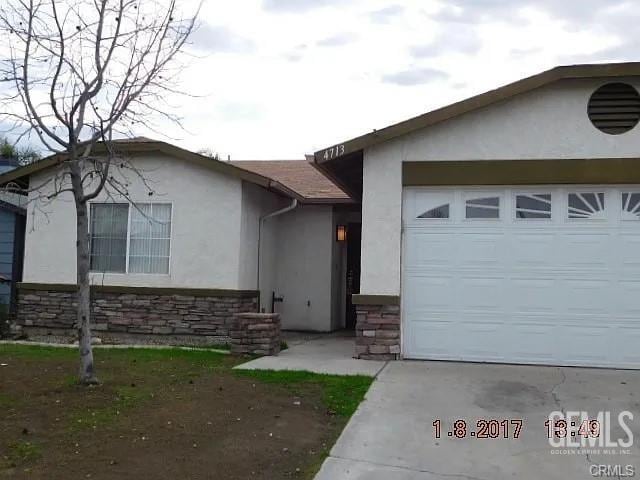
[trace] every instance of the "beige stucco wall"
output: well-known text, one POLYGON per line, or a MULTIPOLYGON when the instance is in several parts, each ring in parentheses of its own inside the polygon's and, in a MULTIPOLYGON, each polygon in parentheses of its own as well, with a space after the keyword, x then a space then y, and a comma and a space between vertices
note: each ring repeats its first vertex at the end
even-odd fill
POLYGON ((400 291, 400 259, 402 191, 401 158, 396 146, 391 144, 383 144, 375 148, 366 151, 364 155, 363 172, 362 225, 361 274, 360 294, 391 295, 398 295, 400 291))
POLYGON ((588 98, 601 84, 621 80, 630 83, 640 90, 640 78, 603 80, 594 79, 563 81, 520 95, 511 99, 365 150, 363 170, 363 238, 361 292, 367 294, 399 295, 400 291, 402 194, 402 161, 443 161, 447 160, 591 158, 638 157, 640 150, 640 126, 623 135, 607 135, 594 128, 586 114, 588 98))
MULTIPOLYGON (((129 197, 135 202, 171 202, 173 209, 170 269, 169 274, 137 274, 91 273, 92 283, 108 285, 256 290, 258 280, 258 230, 261 217, 291 204, 291 200, 250 183, 178 159, 157 155, 135 157, 132 162, 157 193, 149 198, 148 189, 136 175, 129 175, 129 197)), ((341 252, 334 239, 335 224, 332 206, 299 205, 294 211, 264 221, 261 234, 260 276, 261 308, 270 311, 272 291, 286 299, 275 308, 282 313, 284 328, 305 330, 328 331, 340 325, 340 312, 336 302, 341 302, 339 282, 342 276, 341 252)), ((35 191, 29 198, 25 247, 24 283, 75 283, 75 206, 69 193, 47 202, 37 201, 35 191)), ((49 178, 50 172, 42 172, 31 177, 31 185, 40 185, 49 178)), ((95 202, 111 201, 103 193, 95 202)), ((127 202, 124 198, 114 195, 114 201, 127 202)))
POLYGON ((261 307, 270 312, 270 301, 272 293, 275 289, 277 264, 276 259, 277 230, 278 222, 277 217, 263 220, 261 233, 259 233, 260 218, 291 204, 291 200, 272 193, 256 185, 243 181, 241 229, 239 248, 239 276, 238 283, 240 289, 253 290, 257 289, 258 275, 258 261, 260 261, 260 291, 261 307), (261 247, 260 258, 258 259, 258 241, 259 235, 261 247))
POLYGON ((332 278, 333 260, 332 255, 334 246, 332 206, 301 205, 293 211, 278 217, 276 258, 277 266, 276 293, 284 297, 284 301, 276 306, 276 310, 282 314, 282 325, 284 329, 299 330, 328 331, 332 329, 332 278))
MULTIPOLYGON (((159 155, 135 158, 135 165, 157 193, 151 198, 139 177, 132 174, 126 175, 130 182, 129 193, 131 200, 139 202, 171 202, 173 206, 170 270, 168 275, 92 273, 92 283, 110 285, 238 289, 247 286, 240 282, 239 265, 239 250, 241 231, 242 182, 237 178, 217 173, 203 167, 159 155)), ((48 203, 37 202, 33 192, 28 208, 25 248, 24 281, 42 283, 75 283, 75 208, 70 194, 65 194, 48 203)), ((40 185, 50 173, 45 171, 33 176, 30 185, 40 185)), ((94 201, 107 201, 107 195, 103 194, 94 201)), ((115 194, 116 201, 126 201, 115 194)))

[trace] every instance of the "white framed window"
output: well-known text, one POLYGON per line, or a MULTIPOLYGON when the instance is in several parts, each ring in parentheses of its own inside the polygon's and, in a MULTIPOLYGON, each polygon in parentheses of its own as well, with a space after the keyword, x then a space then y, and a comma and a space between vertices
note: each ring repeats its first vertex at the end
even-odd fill
POLYGON ((129 273, 168 273, 169 267, 171 227, 171 204, 146 203, 137 205, 131 211, 129 243, 128 269, 129 273))
POLYGON ((465 219, 500 219, 500 215, 501 199, 499 195, 490 195, 479 194, 472 197, 468 197, 465 202, 465 219))
POLYGON ((552 193, 524 193, 515 195, 515 216, 516 220, 531 219, 552 219, 552 193))
POLYGON ((134 205, 110 203, 90 203, 90 267, 93 272, 123 273, 169 274, 172 205, 167 203, 139 203, 134 205))
POLYGON ((108 204, 90 203, 90 267, 92 271, 126 273, 128 232, 128 222, 129 208, 128 204, 108 204))
POLYGON ((598 220, 606 219, 605 210, 605 192, 576 192, 574 193, 568 193, 567 200, 568 200, 567 213, 569 219, 598 220))
POLYGON ((622 220, 627 221, 635 221, 640 220, 640 192, 622 192, 622 220))

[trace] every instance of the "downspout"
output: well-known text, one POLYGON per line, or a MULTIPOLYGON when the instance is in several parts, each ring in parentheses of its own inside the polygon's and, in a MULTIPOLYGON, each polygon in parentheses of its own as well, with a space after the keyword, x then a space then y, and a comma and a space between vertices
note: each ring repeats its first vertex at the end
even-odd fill
MULTIPOLYGON (((294 198, 288 206, 263 216, 259 218, 258 241, 257 264, 257 289, 260 295, 260 284, 261 262, 261 251, 262 229, 263 225, 266 220, 283 214, 293 210, 298 206, 298 200, 294 198)), ((260 304, 259 307, 260 310, 260 304)))

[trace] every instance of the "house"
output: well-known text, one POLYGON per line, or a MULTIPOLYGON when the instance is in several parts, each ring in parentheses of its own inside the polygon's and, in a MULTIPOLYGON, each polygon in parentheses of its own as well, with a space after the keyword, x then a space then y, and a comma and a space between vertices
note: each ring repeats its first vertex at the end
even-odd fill
POLYGON ((21 282, 26 213, 26 209, 15 204, 0 197, 0 305, 4 305, 6 310, 10 310, 13 304, 15 296, 15 288, 16 282, 21 282))
POLYGON ((560 67, 319 151, 314 156, 314 164, 362 204, 361 292, 352 299, 357 305, 357 354, 364 358, 402 358, 633 368, 640 366, 640 97, 640 62, 560 67))
MULTIPOLYGON (((361 222, 359 209, 348 196, 306 161, 276 162, 222 162, 159 141, 137 138, 114 143, 121 160, 113 161, 112 172, 120 180, 121 192, 110 190, 89 203, 91 239, 91 275, 94 334, 107 341, 200 344, 225 342, 235 312, 280 311, 284 328, 328 332, 355 322, 355 310, 348 316, 346 275, 348 242, 336 241, 338 226, 361 222)), ((0 183, 30 187, 27 221, 23 282, 18 286, 18 313, 15 327, 33 339, 66 339, 74 334, 75 312, 75 207, 69 191, 49 199, 53 179, 64 167, 64 157, 52 156, 0 176, 0 183)))
MULTIPOLYGON (((26 210, 20 197, 7 192, 0 192, 0 336, 7 331, 7 313, 13 312, 15 306, 16 284, 22 280, 22 266, 25 226, 26 210)), ((0 157, 0 174, 10 171, 17 167, 18 163, 16 158, 0 157)))
MULTIPOLYGON (((640 368, 640 132, 640 63, 563 66, 319 151, 307 162, 221 162, 160 142, 142 139, 118 143, 118 150, 150 181, 126 180, 129 198, 103 196, 91 204, 94 326, 100 336, 123 341, 128 339, 193 343, 224 341, 233 312, 258 310, 282 312, 283 328, 322 331, 356 327, 355 354, 364 359, 424 359, 634 368, 640 368)), ((31 192, 25 248, 24 280, 19 289, 18 326, 32 336, 55 336, 71 330, 73 323, 75 214, 68 198, 41 203, 31 192)), ((61 158, 53 157, 0 176, 0 184, 42 185, 60 166, 61 158)))

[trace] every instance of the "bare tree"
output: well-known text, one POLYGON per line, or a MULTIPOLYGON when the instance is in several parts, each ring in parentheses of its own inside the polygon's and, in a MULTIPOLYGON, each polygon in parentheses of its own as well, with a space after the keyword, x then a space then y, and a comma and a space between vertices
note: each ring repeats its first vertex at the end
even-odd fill
POLYGON ((23 189, 23 193, 39 192, 39 197, 49 201, 66 192, 72 196, 75 204, 77 237, 76 248, 78 297, 77 320, 80 355, 80 381, 85 384, 97 383, 91 346, 88 202, 104 192, 113 192, 126 197, 128 183, 117 170, 126 170, 140 176, 140 172, 118 155, 114 136, 132 136, 135 128, 157 130, 152 118, 159 116, 178 123, 180 118, 169 112, 165 99, 171 93, 177 93, 178 56, 193 29, 196 15, 184 16, 178 11, 174 0, 4 0, 0 6, 0 36, 3 40, 0 50, 0 89, 1 99, 0 120, 13 123, 21 136, 35 135, 60 161, 45 183, 23 189))

